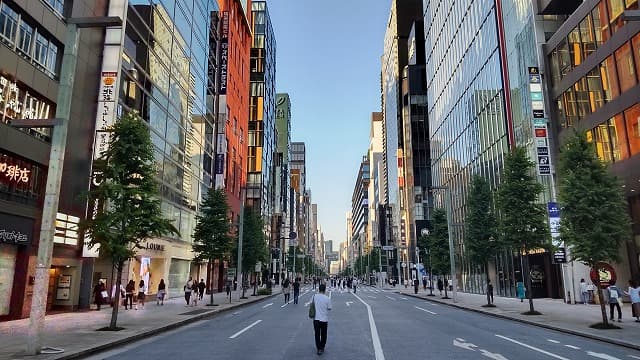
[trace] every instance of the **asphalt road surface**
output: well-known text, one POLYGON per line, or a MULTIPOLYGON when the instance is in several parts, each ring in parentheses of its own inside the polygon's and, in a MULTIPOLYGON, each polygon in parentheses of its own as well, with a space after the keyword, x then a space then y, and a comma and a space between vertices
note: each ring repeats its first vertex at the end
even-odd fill
POLYGON ((328 327, 328 340, 324 355, 316 355, 312 322, 308 317, 308 304, 314 292, 308 287, 302 290, 299 304, 284 304, 284 297, 280 295, 179 329, 91 357, 91 359, 137 360, 142 359, 191 359, 200 358, 223 359, 305 359, 320 357, 327 359, 495 359, 499 360, 582 359, 628 360, 640 358, 640 352, 606 343, 454 308, 400 295, 392 291, 360 286, 357 293, 329 290, 333 306, 328 327))

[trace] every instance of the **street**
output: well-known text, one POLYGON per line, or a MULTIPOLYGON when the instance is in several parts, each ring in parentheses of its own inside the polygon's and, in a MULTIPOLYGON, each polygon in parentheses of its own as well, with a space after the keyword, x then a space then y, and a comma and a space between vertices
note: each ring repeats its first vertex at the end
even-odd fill
MULTIPOLYGON (((333 308, 330 317, 326 350, 322 357, 329 359, 407 359, 420 358, 443 359, 561 359, 640 359, 640 352, 598 341, 436 304, 398 294, 390 289, 384 290, 368 287, 359 287, 357 294, 336 290, 326 291, 331 296, 333 308)), ((307 316, 309 303, 314 293, 310 287, 305 287, 301 292, 299 304, 285 304, 282 295, 264 300, 176 330, 91 357, 91 359, 129 359, 150 358, 177 359, 210 355, 216 359, 305 359, 317 357, 314 346, 312 321, 307 316)))

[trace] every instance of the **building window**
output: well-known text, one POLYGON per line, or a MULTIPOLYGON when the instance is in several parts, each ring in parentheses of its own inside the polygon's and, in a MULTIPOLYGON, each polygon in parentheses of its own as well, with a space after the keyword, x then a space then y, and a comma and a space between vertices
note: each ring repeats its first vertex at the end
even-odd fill
POLYGON ((580 34, 583 52, 584 56, 587 57, 595 51, 597 47, 597 42, 595 38, 595 32, 593 27, 592 18, 590 14, 584 18, 580 24, 580 34))
POLYGON ((613 100, 615 98, 619 95, 617 76, 615 72, 615 69, 613 56, 609 56, 608 58, 603 61, 600 65, 601 78, 607 101, 613 100))
POLYGON ((597 6, 591 13, 594 27, 597 46, 600 46, 601 44, 609 39, 610 35, 608 23, 608 19, 606 11, 606 6, 603 0, 597 6))
POLYGON ((46 3, 52 7, 59 15, 63 15, 64 13, 64 0, 45 0, 45 4, 46 3))
POLYGON ((628 141, 630 146, 631 155, 634 155, 640 153, 640 104, 637 104, 632 107, 626 110, 624 114, 627 130, 628 137, 628 141))
POLYGON ((607 0, 607 4, 610 22, 611 27, 614 32, 624 25, 624 21, 621 20, 620 17, 625 9, 624 0, 607 0))
POLYGON ((32 27, 24 22, 21 22, 20 25, 18 40, 17 48, 28 56, 30 56, 31 45, 34 31, 33 27, 32 27))
POLYGON ((607 123, 612 145, 613 159, 615 161, 619 161, 629 158, 628 143, 626 136, 624 122, 622 114, 621 113, 616 115, 611 119, 607 123))
POLYGON ((12 9, 8 7, 6 3, 0 3, 0 35, 7 41, 12 45, 15 41, 16 30, 18 21, 18 14, 12 9))
POLYGON ((618 75, 620 85, 620 89, 622 92, 626 91, 632 87, 636 85, 637 81, 636 76, 633 58, 631 51, 631 47, 630 43, 626 43, 626 44, 619 48, 615 53, 618 75))
POLYGON ((54 243, 77 246, 78 242, 78 228, 79 218, 77 217, 61 213, 57 213, 56 220, 56 228, 54 238, 54 243))
POLYGON ((594 68, 586 76, 589 93, 589 99, 591 111, 594 112, 604 105, 605 100, 604 97, 604 93, 602 81, 598 68, 594 68))

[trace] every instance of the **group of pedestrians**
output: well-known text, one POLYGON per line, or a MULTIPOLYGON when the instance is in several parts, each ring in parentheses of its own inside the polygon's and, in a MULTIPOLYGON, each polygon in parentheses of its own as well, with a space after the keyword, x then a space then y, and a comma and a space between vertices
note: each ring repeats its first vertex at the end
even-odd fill
POLYGON ((296 278, 292 284, 289 279, 285 278, 281 285, 283 296, 284 294, 284 303, 286 304, 290 302, 290 294, 292 289, 294 297, 293 302, 294 304, 298 304, 299 294, 300 294, 301 280, 300 278, 296 278))
MULTIPOLYGON (((101 306, 109 303, 114 307, 117 297, 123 303, 125 310, 133 309, 138 310, 137 308, 144 309, 147 291, 148 291, 147 285, 143 279, 140 280, 137 287, 137 294, 136 291, 136 285, 133 279, 129 280, 126 286, 120 285, 118 286, 114 284, 110 296, 107 291, 105 281, 104 279, 100 279, 93 289, 94 302, 95 302, 97 311, 101 310, 101 306), (134 305, 134 294, 136 300, 134 305)), ((159 282, 157 294, 157 305, 163 305, 166 292, 166 285, 163 278, 159 282)))
POLYGON ((206 287, 206 284, 202 278, 200 282, 194 281, 192 277, 190 277, 183 287, 184 293, 184 297, 186 302, 186 306, 197 306, 198 299, 202 301, 206 287))

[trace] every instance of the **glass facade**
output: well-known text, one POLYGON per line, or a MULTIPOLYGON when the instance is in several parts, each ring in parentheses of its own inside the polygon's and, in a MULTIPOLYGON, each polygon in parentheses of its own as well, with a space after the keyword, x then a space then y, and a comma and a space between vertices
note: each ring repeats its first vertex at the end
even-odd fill
POLYGON ((266 226, 270 226, 270 218, 273 212, 274 192, 274 175, 273 163, 276 144, 275 111, 276 102, 275 83, 276 59, 276 47, 275 36, 265 0, 252 3, 253 39, 250 62, 250 87, 248 137, 248 148, 247 163, 248 167, 247 182, 247 206, 252 207, 263 216, 266 226))
POLYGON ((195 216, 201 199, 211 184, 211 160, 213 156, 213 110, 211 104, 207 104, 207 88, 212 86, 208 77, 210 14, 218 9, 215 1, 186 0, 168 1, 130 0, 122 64, 122 82, 120 88, 120 104, 124 111, 135 110, 148 122, 154 147, 156 174, 162 198, 162 212, 180 231, 182 241, 190 242, 195 224, 195 216))

